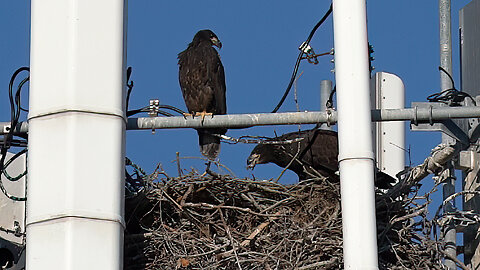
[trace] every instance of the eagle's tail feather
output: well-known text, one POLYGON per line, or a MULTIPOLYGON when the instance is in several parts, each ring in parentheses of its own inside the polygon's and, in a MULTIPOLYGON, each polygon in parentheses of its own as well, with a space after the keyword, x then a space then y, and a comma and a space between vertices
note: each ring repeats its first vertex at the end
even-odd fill
POLYGON ((220 138, 216 136, 212 135, 207 132, 203 130, 198 130, 199 142, 201 154, 211 160, 213 160, 217 158, 220 152, 220 138))

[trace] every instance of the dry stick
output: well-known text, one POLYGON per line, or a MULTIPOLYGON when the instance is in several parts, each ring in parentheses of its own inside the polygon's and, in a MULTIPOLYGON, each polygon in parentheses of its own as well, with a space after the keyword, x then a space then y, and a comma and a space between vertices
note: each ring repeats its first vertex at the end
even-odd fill
POLYGON ((303 270, 314 269, 318 269, 318 267, 325 266, 334 263, 336 260, 336 258, 333 258, 328 261, 323 261, 319 262, 304 266, 295 269, 298 270, 303 270))
POLYGON ((456 151, 455 147, 450 146, 446 146, 442 148, 441 146, 437 146, 438 150, 434 150, 431 156, 427 157, 422 164, 416 166, 410 170, 410 174, 409 178, 402 182, 402 181, 387 192, 386 197, 391 197, 395 194, 401 194, 404 190, 408 190, 412 186, 419 182, 431 173, 436 171, 441 168, 445 164, 454 157, 456 151))
POLYGON ((200 207, 212 209, 231 209, 249 213, 252 214, 265 217, 279 217, 278 215, 266 214, 259 213, 252 210, 248 208, 243 208, 234 206, 220 205, 214 205, 207 203, 186 203, 185 202, 184 207, 200 207))
POLYGON ((427 213, 428 212, 427 205, 428 204, 424 204, 416 211, 410 214, 404 216, 398 217, 392 220, 391 223, 392 225, 398 222, 418 216, 423 213, 427 213))
POLYGON ((222 176, 213 171, 210 170, 210 161, 208 164, 205 172, 213 177, 218 179, 222 179, 222 176))
POLYGON ((295 199, 291 197, 289 197, 284 199, 280 201, 279 201, 271 206, 261 211, 261 213, 267 212, 272 209, 280 205, 281 204, 286 202, 292 199, 295 199))
MULTIPOLYGON (((217 161, 213 161, 214 164, 218 166, 223 168, 228 171, 229 174, 233 176, 231 177, 236 177, 235 173, 230 169, 226 166, 222 164, 217 161)), ((206 158, 198 157, 182 157, 179 159, 198 159, 206 161, 212 161, 206 158)))
POLYGON ((230 232, 230 230, 228 226, 227 225, 225 220, 221 209, 219 209, 219 212, 221 220, 230 239, 232 247, 233 252, 235 256, 237 264, 240 270, 242 270, 242 268, 239 261, 238 254, 237 254, 234 240, 230 232))
POLYGON ((153 236, 153 233, 138 233, 140 234, 135 234, 125 235, 125 241, 134 241, 143 240, 145 238, 149 238, 153 236))
POLYGON ((470 268, 468 267, 463 263, 456 257, 449 254, 442 250, 439 251, 446 257, 446 258, 451 260, 455 262, 457 265, 459 267, 464 270, 470 270, 470 268))
MULTIPOLYGON (((285 172, 297 158, 300 152, 300 142, 298 145, 298 150, 296 154, 292 159, 282 171, 275 181, 276 182, 278 182, 285 172)), ((303 73, 303 71, 295 78, 294 83, 294 99, 296 106, 297 112, 299 112, 300 111, 297 96, 297 81, 301 76, 303 73)), ((299 124, 299 132, 301 127, 299 124)))
POLYGON ((189 195, 193 190, 194 185, 192 184, 190 184, 187 190, 184 194, 181 199, 180 204, 182 207, 185 204, 186 200, 189 195))
MULTIPOLYGON (((237 261, 244 268, 255 268, 272 259, 277 262, 277 268, 298 269, 339 268, 341 253, 336 247, 341 247, 340 231, 337 225, 340 221, 338 217, 339 210, 335 211, 339 206, 336 202, 334 206, 330 201, 321 200, 331 207, 319 222, 322 226, 321 228, 315 227, 309 228, 308 224, 320 213, 323 208, 318 208, 315 212, 310 203, 313 197, 306 194, 305 190, 315 190, 315 193, 322 193, 327 186, 311 182, 305 182, 288 187, 270 182, 258 182, 245 179, 234 179, 228 176, 222 176, 223 180, 215 180, 199 177, 197 172, 191 172, 188 176, 169 179, 168 183, 162 182, 154 183, 158 187, 169 186, 167 191, 171 198, 182 197, 191 185, 208 182, 212 184, 212 192, 234 197, 237 205, 243 205, 242 201, 251 206, 251 201, 240 195, 245 193, 246 197, 253 196, 261 208, 266 208, 288 198, 295 199, 287 202, 283 202, 283 206, 290 205, 295 212, 307 215, 308 219, 299 224, 296 215, 284 215, 286 220, 293 218, 294 224, 288 225, 275 221, 279 225, 277 235, 273 230, 272 222, 262 229, 246 224, 228 224, 230 235, 214 236, 214 244, 211 248, 217 252, 205 251, 209 254, 220 252, 225 249, 217 249, 220 245, 230 244, 231 240, 227 240, 229 236, 236 237, 237 232, 240 238, 235 239, 235 248, 238 257, 237 261), (327 243, 321 252, 327 252, 338 260, 330 262, 319 262, 297 268, 293 267, 289 257, 294 261, 296 251, 285 246, 285 239, 291 239, 296 246, 298 240, 306 238, 315 240, 321 245, 327 243), (246 239, 258 228, 260 232, 252 238, 262 242, 263 253, 248 251, 248 247, 241 246, 239 239, 246 239), (262 235, 272 226, 272 237, 262 235), (298 230, 306 231, 299 236, 294 232, 298 230), (245 248, 246 252, 239 252, 245 248), (297 209, 298 206, 306 209, 297 209), (304 188, 306 183, 309 188, 304 188), (274 240, 275 236, 281 236, 274 240), (243 259, 246 255, 249 259, 243 259), (237 228, 236 225, 242 226, 237 228)), ((434 248, 435 241, 428 241, 428 234, 425 238, 414 233, 417 225, 403 221, 400 225, 404 228, 395 229, 391 232, 398 235, 400 241, 390 242, 390 247, 397 256, 398 261, 394 262, 391 269, 401 269, 397 266, 412 269, 425 269, 435 264, 429 255, 432 251, 435 258, 439 258, 440 251, 434 248), (422 244, 408 244, 412 236, 417 237, 422 244), (403 259, 405 255, 409 259, 403 259)), ((195 222, 182 219, 173 224, 177 232, 161 232, 166 238, 155 241, 163 241, 167 240, 171 242, 168 247, 161 247, 166 244, 152 247, 150 252, 162 252, 166 254, 179 254, 182 242, 179 238, 179 233, 187 231, 184 236, 187 247, 200 247, 205 239, 201 234, 196 234, 197 229, 191 229, 192 225, 207 222, 212 225, 215 221, 212 215, 205 215, 203 208, 214 209, 218 211, 222 208, 209 201, 203 201, 209 203, 205 204, 189 205, 195 208, 183 207, 184 214, 190 212, 198 218, 195 222)), ((412 200, 392 194, 394 198, 398 198, 403 201, 397 216, 389 216, 386 223, 403 215, 407 215, 420 209, 417 202, 423 198, 414 194, 417 198, 412 200), (407 204, 412 204, 417 206, 412 210, 407 204)), ((211 256, 197 257, 200 269, 208 265, 214 269, 222 268, 223 263, 228 262, 233 263, 233 249, 217 256, 225 255, 225 259, 212 262, 215 258, 211 256)), ((163 269, 168 268, 169 259, 173 256, 163 257, 159 254, 154 257, 155 262, 150 269, 163 269)), ((247 218, 252 217, 252 213, 245 208, 233 209, 241 212, 236 214, 247 218)), ((159 190, 150 193, 150 199, 166 198, 159 190)), ((308 253, 308 257, 302 259, 304 263, 316 261, 316 255, 308 253)), ((337 196, 336 189, 328 188, 327 192, 332 192, 332 196, 337 196)), ((386 211, 395 210, 394 204, 387 205, 386 211)), ((222 225, 217 221, 218 231, 222 231, 222 225)), ((409 182, 405 185, 415 185, 415 181, 409 182)), ((167 198, 166 203, 171 204, 171 200, 167 198)), ((263 212, 252 207, 253 211, 263 212)), ((220 219, 217 213, 214 218, 220 219)), ((199 249, 200 254, 205 250, 199 249)), ((279 219, 274 216, 270 219, 279 219)), ((385 241, 389 242, 388 235, 385 241)), ((277 209, 268 211, 278 211, 278 205, 277 209)))
POLYGON ((172 198, 162 189, 163 190, 160 190, 163 196, 164 196, 174 204, 179 210, 183 210, 182 206, 180 205, 172 198))
MULTIPOLYGON (((299 155, 301 151, 300 150, 300 143, 298 143, 298 147, 297 152, 292 158, 285 168, 284 168, 280 174, 274 182, 277 183, 281 177, 282 177, 285 172, 291 165, 294 161, 297 161, 301 163, 297 158, 299 155)), ((291 156, 290 153, 289 155, 291 156)))
POLYGON ((179 152, 176 152, 176 161, 177 165, 178 175, 180 177, 182 176, 182 172, 181 168, 180 159, 179 152))
POLYGON ((199 257, 211 254, 216 252, 222 249, 227 247, 230 244, 228 243, 225 244, 221 246, 216 247, 216 248, 206 252, 197 254, 189 255, 188 258, 192 258, 199 257))
POLYGON ((282 211, 280 210, 275 213, 275 215, 279 215, 277 217, 273 217, 269 218, 269 220, 260 224, 247 238, 247 239, 243 241, 240 245, 240 246, 244 247, 248 245, 252 239, 253 239, 266 227, 273 221, 277 219, 280 215, 282 211))

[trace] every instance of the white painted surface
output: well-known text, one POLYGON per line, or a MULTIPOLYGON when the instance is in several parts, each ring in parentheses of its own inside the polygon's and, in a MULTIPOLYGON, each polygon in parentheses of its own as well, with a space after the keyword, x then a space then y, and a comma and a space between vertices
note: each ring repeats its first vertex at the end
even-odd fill
MULTIPOLYGON (((383 172, 395 178, 396 174, 404 169, 405 163, 405 123, 402 121, 390 122, 379 122, 375 123, 376 128, 375 135, 377 167, 383 172)), ((383 72, 377 72, 373 78, 376 92, 375 104, 374 109, 399 109, 404 108, 405 104, 404 85, 401 79, 394 74, 383 72)))
POLYGON ((122 269, 123 256, 124 174, 125 131, 124 102, 125 25, 126 7, 123 0, 106 0, 102 1, 84 0, 32 0, 30 107, 29 118, 29 133, 27 223, 27 270, 60 269, 90 269, 115 270, 122 269))
POLYGON ((368 48, 366 17, 366 5, 365 0, 333 0, 334 30, 335 70, 337 94, 339 145, 339 160, 343 229, 344 269, 378 269, 374 191, 374 161, 371 126, 368 48))

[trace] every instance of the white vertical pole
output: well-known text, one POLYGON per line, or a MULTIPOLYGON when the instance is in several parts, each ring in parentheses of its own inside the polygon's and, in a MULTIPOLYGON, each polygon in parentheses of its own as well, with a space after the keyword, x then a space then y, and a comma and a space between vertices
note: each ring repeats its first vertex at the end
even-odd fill
POLYGON ((339 167, 340 171, 343 230, 344 269, 378 269, 374 187, 374 158, 372 142, 370 103, 368 47, 365 0, 333 0, 334 30, 335 70, 337 93, 339 148, 339 167))
POLYGON ((124 165, 125 133, 124 96, 125 27, 126 7, 124 0, 31 0, 31 64, 28 161, 27 220, 27 270, 59 269, 64 270, 88 269, 117 270, 122 269, 123 260, 124 200, 124 165))

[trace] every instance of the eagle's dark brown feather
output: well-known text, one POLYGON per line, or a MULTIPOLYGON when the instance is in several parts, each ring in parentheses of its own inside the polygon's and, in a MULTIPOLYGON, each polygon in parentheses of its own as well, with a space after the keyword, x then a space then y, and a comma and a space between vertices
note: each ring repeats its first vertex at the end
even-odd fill
MULTIPOLYGON (((247 160, 247 164, 249 168, 253 168, 257 164, 274 163, 279 166, 285 168, 292 160, 292 162, 288 168, 297 174, 300 180, 309 179, 317 173, 335 180, 339 178, 335 173, 338 169, 338 136, 337 132, 333 131, 317 129, 288 133, 270 140, 277 141, 287 141, 297 139, 302 139, 301 141, 285 144, 260 144, 255 147, 247 160)), ((393 178, 381 172, 377 172, 377 177, 376 186, 383 189, 390 188, 395 181, 393 178)))
POLYGON ((277 141, 286 141, 301 138, 301 141, 287 144, 259 144, 253 150, 247 162, 251 168, 257 164, 263 164, 271 162, 279 166, 284 168, 289 164, 293 157, 298 156, 290 165, 289 169, 295 172, 299 177, 299 179, 305 179, 309 177, 309 173, 315 175, 314 169, 325 176, 332 176, 338 169, 338 146, 337 133, 333 131, 324 130, 316 129, 290 133, 271 139, 277 141))
MULTIPOLYGON (((215 114, 226 114, 226 89, 224 69, 217 51, 211 45, 221 47, 221 44, 215 34, 209 30, 201 30, 196 34, 186 50, 182 51, 178 56, 179 72, 179 81, 180 85, 187 109, 192 114, 205 112, 215 114)), ((203 155, 210 159, 214 159, 218 156, 220 149, 220 139, 217 137, 210 134, 225 134, 227 129, 198 129, 200 149, 203 155)))

